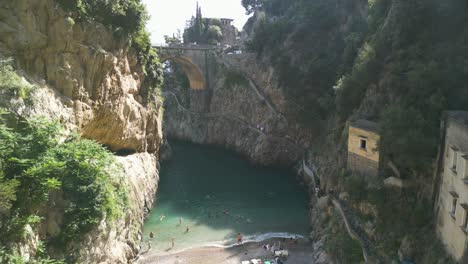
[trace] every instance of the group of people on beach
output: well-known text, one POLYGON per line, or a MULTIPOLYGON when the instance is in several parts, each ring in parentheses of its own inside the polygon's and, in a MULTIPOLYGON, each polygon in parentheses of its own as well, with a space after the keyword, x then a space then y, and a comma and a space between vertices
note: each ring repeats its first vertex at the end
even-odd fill
MULTIPOLYGON (((149 234, 148 247, 150 251, 151 247, 151 240, 154 239, 155 235, 155 234, 152 230, 149 234)), ((175 237, 171 237, 171 248, 169 249, 173 249, 175 246, 175 237)), ((179 218, 177 227, 178 226, 182 226, 183 222, 183 220, 180 216, 179 218)), ((185 232, 185 234, 190 232, 190 228, 189 225, 187 225, 184 234, 185 232)), ((166 218, 163 214, 162 216, 160 216, 159 220, 162 221, 166 218)))
MULTIPOLYGON (((148 245, 148 252, 151 248, 151 243, 155 236, 155 234, 152 230, 149 234, 149 240, 147 241, 148 245)), ((237 242, 238 244, 242 244, 243 240, 243 237, 241 233, 238 233, 237 236, 237 242)), ((169 249, 173 249, 175 246, 175 237, 171 237, 171 248, 169 249)), ((182 217, 179 217, 177 226, 179 227, 182 226, 183 222, 183 221, 182 217)), ((190 232, 190 228, 189 225, 187 225, 184 233, 186 234, 190 232)), ((166 217, 163 215, 158 219, 161 221, 165 220, 166 217)), ((225 215, 229 215, 230 214, 228 210, 224 210, 223 212, 225 215)))

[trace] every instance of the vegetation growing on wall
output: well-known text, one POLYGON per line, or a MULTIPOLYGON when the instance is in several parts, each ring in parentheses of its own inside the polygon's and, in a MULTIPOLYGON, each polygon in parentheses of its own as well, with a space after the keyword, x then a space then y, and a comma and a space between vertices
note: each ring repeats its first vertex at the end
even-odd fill
POLYGON ((333 234, 328 237, 324 245, 326 249, 331 252, 336 252, 336 256, 332 256, 337 260, 338 263, 363 263, 364 261, 361 246, 359 242, 351 238, 348 233, 340 217, 338 212, 334 212, 331 216, 328 222, 328 233, 333 234))
POLYGON ((382 122, 382 132, 381 153, 391 158, 402 171, 423 174, 422 170, 429 167, 435 156, 439 119, 442 110, 449 109, 468 110, 468 98, 466 66, 468 44, 467 17, 468 4, 464 0, 435 1, 410 0, 406 1, 374 0, 366 3, 320 0, 295 0, 291 1, 269 0, 244 0, 244 5, 249 12, 256 11, 257 27, 249 48, 261 56, 266 56, 273 62, 285 94, 292 105, 304 119, 316 124, 337 113, 343 122, 354 114, 359 108, 369 90, 383 102, 364 115, 382 122))
POLYGON ((34 91, 35 87, 29 84, 22 80, 21 76, 16 73, 11 65, 11 61, 8 59, 0 59, 0 93, 6 93, 7 95, 21 98, 27 103, 31 103, 32 98, 30 96, 33 91, 34 91))
POLYGON ((8 249, 0 247, 0 263, 17 264, 63 264, 67 263, 63 260, 59 260, 51 258, 47 253, 46 248, 42 241, 38 243, 37 247, 36 256, 31 256, 29 261, 24 260, 24 258, 19 255, 10 252, 8 249))
POLYGON ((466 1, 452 0, 443 2, 414 0, 393 3, 387 0, 374 0, 370 6, 368 21, 370 30, 366 38, 366 44, 360 48, 360 54, 351 71, 344 75, 337 95, 337 108, 341 116, 346 118, 359 106, 367 90, 374 86, 381 89, 388 89, 389 96, 396 99, 389 104, 381 106, 377 117, 382 121, 382 134, 381 151, 388 157, 392 158, 399 167, 420 174, 431 169, 430 165, 433 161, 438 140, 438 129, 441 111, 448 109, 466 110, 468 101, 466 86, 467 79, 465 62, 468 32, 456 30, 464 27, 467 23, 466 13, 467 7, 466 1), (383 79, 385 83, 381 85, 377 82, 383 79))
MULTIPOLYGON (((118 166, 111 153, 94 141, 83 139, 76 135, 66 136, 62 133, 62 127, 56 122, 48 121, 42 118, 25 118, 0 108, 0 259, 11 261, 17 259, 17 263, 22 263, 11 251, 11 243, 18 242, 27 236, 25 226, 36 228, 47 215, 45 209, 48 203, 64 205, 54 209, 63 214, 63 219, 57 236, 48 238, 48 242, 61 247, 66 247, 70 241, 78 239, 103 220, 110 221, 124 213, 127 205, 125 185, 122 176, 117 171, 118 166)), ((10 66, 5 65, 0 68, 3 73, 0 77, 0 87, 2 91, 15 91, 21 96, 23 89, 28 91, 35 88, 26 85, 10 66)), ((46 261, 47 255, 39 253, 37 258, 46 261)), ((43 263, 55 263, 52 261, 43 263)))
POLYGON ((344 179, 344 183, 349 194, 351 204, 355 205, 356 220, 363 226, 371 224, 375 228, 372 235, 376 238, 373 244, 375 248, 379 248, 388 258, 387 263, 394 259, 398 259, 397 253, 400 248, 403 239, 413 245, 407 248, 412 251, 411 258, 417 263, 453 263, 452 259, 444 252, 444 246, 437 238, 433 230, 432 223, 432 211, 428 200, 419 198, 414 195, 413 190, 396 192, 396 189, 383 188, 382 183, 377 183, 369 184, 369 180, 363 176, 359 175, 349 175, 344 179), (359 208, 373 208, 367 211, 367 214, 362 213, 359 208))
POLYGON ((295 112, 304 125, 312 127, 320 126, 321 122, 327 119, 334 109, 334 92, 332 88, 342 72, 350 66, 356 54, 354 47, 360 43, 365 26, 362 17, 352 15, 358 12, 356 4, 350 3, 344 5, 344 11, 339 8, 341 1, 337 0, 316 0, 310 1, 304 0, 284 1, 274 0, 270 1, 243 1, 248 11, 253 8, 258 11, 254 18, 258 20, 254 35, 247 47, 261 56, 267 57, 274 66, 279 77, 279 82, 288 100, 290 111, 295 112), (350 18, 347 27, 343 28, 341 24, 344 15, 350 18))
POLYGON ((70 241, 79 237, 90 230, 103 219, 111 220, 124 212, 126 205, 126 194, 119 175, 115 170, 116 166, 112 154, 95 142, 74 136, 68 138, 61 143, 61 127, 56 123, 37 118, 20 121, 20 117, 4 111, 0 119, 0 143, 1 148, 0 159, 1 190, 8 190, 8 202, 2 211, 0 230, 2 243, 21 240, 26 225, 36 226, 43 217, 42 207, 48 202, 51 195, 59 201, 50 201, 56 203, 65 200, 64 216, 60 234, 56 239, 63 247, 70 241))
POLYGON ((342 128, 350 118, 366 118, 379 122, 381 138, 379 149, 384 160, 392 160, 404 178, 418 178, 422 184, 408 193, 396 194, 390 190, 370 188, 367 179, 352 176, 342 181, 340 186, 350 194, 350 203, 357 205, 363 201, 377 207, 377 215, 374 220, 377 227, 376 244, 393 258, 405 235, 428 244, 418 244, 417 248, 433 248, 435 253, 417 252, 417 263, 435 263, 439 260, 445 263, 451 263, 444 255, 442 246, 437 241, 431 227, 427 192, 418 192, 427 187, 432 174, 439 136, 440 115, 443 110, 468 110, 467 68, 468 54, 468 3, 463 0, 438 1, 434 0, 411 0, 403 1, 383 0, 361 1, 297 0, 288 1, 272 0, 243 0, 247 12, 255 12, 256 26, 249 48, 263 58, 272 62, 287 100, 293 104, 300 116, 304 116, 316 126, 323 120, 338 120, 334 128, 342 128))
POLYGON ((230 69, 226 69, 225 74, 224 84, 223 87, 230 89, 237 85, 240 86, 248 86, 249 84, 249 82, 244 75, 240 72, 236 70, 230 69))
POLYGON ((139 61, 147 78, 146 82, 149 87, 144 95, 149 101, 155 89, 159 88, 163 81, 162 67, 159 61, 156 51, 152 48, 149 35, 145 29, 145 25, 149 17, 141 0, 117 0, 113 1, 101 0, 57 0, 61 7, 71 12, 79 20, 92 20, 103 24, 113 30, 117 35, 131 40, 132 46, 136 51, 138 56, 139 61))

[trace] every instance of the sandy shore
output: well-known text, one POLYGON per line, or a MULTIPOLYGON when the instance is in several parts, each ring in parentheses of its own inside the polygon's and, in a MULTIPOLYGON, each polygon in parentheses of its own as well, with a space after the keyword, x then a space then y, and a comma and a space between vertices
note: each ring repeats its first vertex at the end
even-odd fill
POLYGON ((175 253, 169 253, 162 255, 143 254, 136 263, 145 264, 151 263, 164 264, 239 264, 244 260, 249 260, 255 258, 262 258, 260 259, 272 258, 272 254, 264 249, 263 246, 268 243, 271 245, 276 242, 277 244, 281 241, 283 248, 289 251, 290 256, 286 259, 285 263, 296 264, 312 264, 313 252, 311 244, 305 240, 298 240, 298 244, 282 239, 271 239, 266 241, 245 243, 241 245, 229 248, 221 248, 211 247, 197 248, 175 253))

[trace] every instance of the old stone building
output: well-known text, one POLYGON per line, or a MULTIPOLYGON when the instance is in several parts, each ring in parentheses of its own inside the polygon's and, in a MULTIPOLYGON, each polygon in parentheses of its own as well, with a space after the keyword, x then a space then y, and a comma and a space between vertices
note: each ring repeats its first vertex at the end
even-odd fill
POLYGON ((350 171, 368 176, 377 176, 379 172, 380 155, 377 146, 381 136, 378 133, 378 127, 377 123, 361 119, 351 123, 349 127, 348 138, 348 155, 347 166, 350 171))
POLYGON ((440 157, 439 182, 439 190, 435 205, 437 221, 436 229, 438 235, 446 247, 447 251, 459 261, 461 260, 467 249, 468 237, 468 112, 460 111, 455 111, 451 112, 446 112, 442 124, 445 136, 442 144, 443 148, 443 156, 440 157))
POLYGON ((237 41, 237 36, 238 38, 239 33, 237 29, 233 24, 232 26, 233 19, 226 18, 222 18, 220 19, 221 23, 221 27, 223 35, 223 37, 220 43, 222 46, 227 45, 232 46, 236 45, 237 41))

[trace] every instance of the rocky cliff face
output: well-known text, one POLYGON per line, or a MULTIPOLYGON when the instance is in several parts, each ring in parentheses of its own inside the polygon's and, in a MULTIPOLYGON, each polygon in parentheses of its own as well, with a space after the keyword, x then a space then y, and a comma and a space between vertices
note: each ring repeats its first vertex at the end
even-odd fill
MULTIPOLYGON (((254 73, 246 71, 244 67, 248 60, 237 61, 228 57, 222 58, 218 56, 215 67, 215 73, 212 78, 209 104, 208 111, 201 112, 202 107, 197 106, 197 101, 190 92, 190 106, 183 105, 176 99, 176 94, 169 92, 165 93, 166 100, 164 129, 167 136, 182 139, 201 144, 215 144, 231 149, 245 156, 253 162, 263 165, 270 165, 291 166, 303 157, 304 151, 304 142, 298 135, 297 130, 277 108, 277 100, 271 101, 272 96, 282 97, 273 91, 266 94, 264 89, 272 89, 270 84, 259 87, 256 83, 257 77, 262 76, 262 71, 258 70, 254 73)), ((181 95, 179 90, 177 97, 183 99, 186 95, 181 95)))
POLYGON ((125 213, 125 217, 110 223, 103 220, 97 228, 85 236, 78 244, 79 251, 77 263, 127 263, 132 261, 140 250, 139 243, 143 236, 140 230, 142 226, 147 212, 152 207, 159 179, 158 157, 148 153, 140 153, 124 157, 117 158, 123 167, 129 189, 128 197, 130 204, 130 209, 125 213))
POLYGON ((139 152, 145 151, 156 152, 161 140, 161 124, 156 113, 143 106, 140 88, 144 80, 144 76, 135 56, 128 47, 125 39, 119 40, 101 24, 75 21, 52 0, 29 1, 21 0, 0 3, 0 54, 4 57, 14 57, 17 65, 31 77, 38 80, 44 80, 67 98, 66 105, 73 109, 73 119, 83 136, 94 139, 101 143, 109 146, 112 150, 129 149, 139 152))
MULTIPOLYGON (((122 165, 128 190, 128 196, 130 207, 124 218, 110 222, 103 219, 99 225, 81 240, 74 242, 75 252, 67 252, 65 256, 72 255, 78 259, 79 263, 127 263, 135 257, 139 249, 140 230, 147 210, 152 206, 159 177, 158 158, 157 154, 162 141, 162 117, 160 105, 146 107, 140 94, 145 77, 135 55, 129 48, 126 40, 120 40, 102 25, 93 22, 75 21, 52 0, 20 1, 0 1, 0 57, 13 58, 15 65, 29 82, 39 87, 32 95, 33 106, 25 106, 20 99, 2 97, 0 103, 23 116, 42 116, 59 121, 67 128, 68 132, 76 131, 86 138, 93 139, 115 151, 123 150, 137 153, 132 155, 117 158, 122 165)), ((45 218, 37 230, 30 229, 24 242, 16 247, 18 252, 27 259, 29 255, 34 255, 38 241, 60 231, 60 212, 52 206, 46 209, 45 218)), ((63 255, 63 252, 53 252, 52 255, 63 255)))

